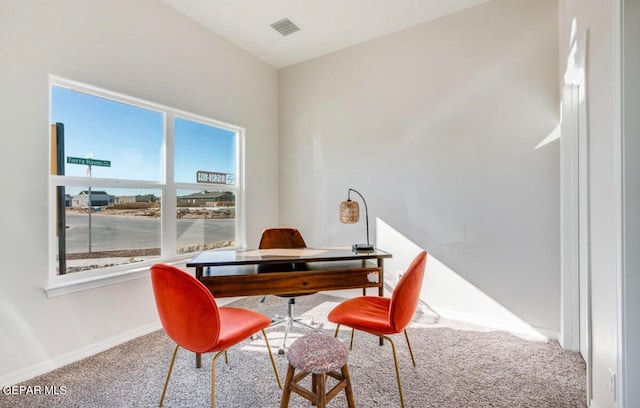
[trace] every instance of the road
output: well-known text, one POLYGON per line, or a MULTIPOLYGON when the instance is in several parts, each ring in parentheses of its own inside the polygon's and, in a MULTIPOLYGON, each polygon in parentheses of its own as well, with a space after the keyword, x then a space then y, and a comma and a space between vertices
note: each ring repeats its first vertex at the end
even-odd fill
MULTIPOLYGON (((161 222, 159 218, 138 217, 94 214, 91 217, 91 250, 95 252, 124 249, 141 248, 160 248, 161 240, 161 222)), ((221 240, 235 240, 235 218, 225 218, 221 219, 177 219, 178 248, 186 246, 213 242, 221 240)), ((88 252, 89 234, 88 218, 87 214, 78 214, 66 213, 66 237, 67 253, 75 253, 88 252)))

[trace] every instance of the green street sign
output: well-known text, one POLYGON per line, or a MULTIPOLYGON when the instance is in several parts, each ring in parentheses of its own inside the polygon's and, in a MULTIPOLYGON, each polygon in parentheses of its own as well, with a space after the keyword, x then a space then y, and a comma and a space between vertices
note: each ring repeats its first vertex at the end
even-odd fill
POLYGON ((76 164, 94 166, 110 167, 111 166, 111 162, 107 160, 101 160, 84 158, 72 157, 68 156, 70 157, 67 157, 67 163, 72 164, 76 164))

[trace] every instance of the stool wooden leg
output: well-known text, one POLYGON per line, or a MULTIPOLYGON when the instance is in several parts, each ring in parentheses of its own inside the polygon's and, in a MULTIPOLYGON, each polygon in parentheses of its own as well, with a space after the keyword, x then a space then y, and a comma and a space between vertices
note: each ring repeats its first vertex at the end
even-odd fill
POLYGON ((315 390, 317 401, 317 408, 326 408, 326 393, 325 388, 326 378, 326 374, 313 374, 313 378, 316 378, 316 383, 315 390))
POLYGON ((316 405, 317 403, 318 398, 317 395, 317 381, 318 379, 316 374, 312 374, 311 385, 311 391, 314 393, 316 393, 315 401, 312 401, 312 405, 316 405))
POLYGON ((289 365, 286 377, 281 401, 280 408, 286 408, 288 407, 291 391, 291 387, 294 375, 295 369, 292 365, 289 365))
POLYGON ((341 368, 342 375, 346 382, 346 386, 345 390, 347 401, 348 407, 351 408, 355 408, 355 401, 349 373, 347 364, 346 364, 341 368))

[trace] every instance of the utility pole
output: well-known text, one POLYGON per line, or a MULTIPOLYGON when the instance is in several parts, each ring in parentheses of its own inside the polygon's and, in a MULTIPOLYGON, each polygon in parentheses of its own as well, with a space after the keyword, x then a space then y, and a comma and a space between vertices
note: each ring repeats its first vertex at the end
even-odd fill
POLYGON ((91 214, 92 210, 91 206, 92 202, 91 193, 91 177, 92 169, 91 162, 89 162, 88 167, 89 182, 88 193, 88 253, 91 254, 92 250, 92 235, 91 214))

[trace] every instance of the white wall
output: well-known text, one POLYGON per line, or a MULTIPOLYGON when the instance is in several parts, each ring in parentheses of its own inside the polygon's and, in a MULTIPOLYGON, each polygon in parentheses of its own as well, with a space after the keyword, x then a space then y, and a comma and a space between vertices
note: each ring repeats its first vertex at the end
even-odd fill
POLYGON ((47 283, 49 131, 49 103, 48 74, 53 74, 210 117, 246 128, 246 188, 248 245, 256 246, 261 228, 278 223, 278 98, 276 70, 154 0, 115 0, 109 1, 75 0, 8 0, 0 8, 0 109, 2 120, 0 174, 2 198, 0 202, 0 260, 0 384, 12 383, 46 369, 156 327, 158 323, 149 281, 145 278, 56 298, 47 298, 43 290, 47 283))
POLYGON ((464 282, 526 324, 557 335, 559 328, 560 292, 559 223, 559 143, 551 137, 559 122, 558 65, 558 12, 556 0, 497 0, 438 20, 281 70, 280 75, 280 158, 280 218, 283 224, 297 225, 310 245, 347 245, 365 240, 364 224, 343 225, 338 222, 338 203, 345 199, 349 187, 359 190, 367 199, 374 242, 376 218, 427 251, 452 273, 450 279, 436 279, 427 272, 427 286, 440 297, 424 299, 435 309, 487 321, 501 318, 491 314, 492 306, 481 311, 472 303, 460 302, 448 282, 464 282))

